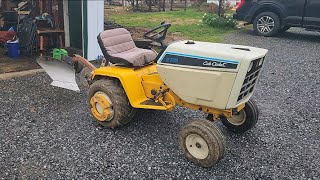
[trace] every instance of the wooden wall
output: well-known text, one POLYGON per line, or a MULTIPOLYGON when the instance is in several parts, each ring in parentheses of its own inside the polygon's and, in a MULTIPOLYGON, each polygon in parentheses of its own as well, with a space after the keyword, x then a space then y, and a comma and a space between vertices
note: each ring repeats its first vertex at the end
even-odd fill
MULTIPOLYGON (((63 29, 64 27, 64 23, 63 18, 64 20, 63 11, 63 1, 61 0, 28 0, 34 5, 34 9, 33 14, 32 12, 33 17, 41 15, 44 13, 47 13, 54 17, 54 19, 56 27, 57 28, 63 29)), ((24 0, 1 0, 1 6, 2 4, 1 10, 4 11, 12 11, 14 7, 15 8, 16 8, 20 1, 21 2, 24 0)))
POLYGON ((18 2, 16 1, 6 0, 2 0, 1 3, 1 10, 4 11, 10 11, 14 8, 16 7, 18 2))
POLYGON ((61 0, 33 0, 35 4, 36 7, 34 12, 36 16, 40 15, 44 13, 47 13, 53 16, 55 23, 55 27, 58 28, 63 29, 64 27, 64 23, 63 18, 64 20, 63 11, 63 1, 61 0))

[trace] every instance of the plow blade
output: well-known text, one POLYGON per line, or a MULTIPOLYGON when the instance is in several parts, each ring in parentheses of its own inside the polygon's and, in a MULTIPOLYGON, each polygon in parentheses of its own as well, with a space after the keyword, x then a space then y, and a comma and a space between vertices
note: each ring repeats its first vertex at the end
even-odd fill
POLYGON ((70 65, 62 61, 57 60, 50 57, 38 57, 37 62, 45 71, 50 77, 53 81, 50 85, 54 86, 71 90, 75 91, 80 92, 80 90, 76 82, 75 75, 75 69, 70 65))

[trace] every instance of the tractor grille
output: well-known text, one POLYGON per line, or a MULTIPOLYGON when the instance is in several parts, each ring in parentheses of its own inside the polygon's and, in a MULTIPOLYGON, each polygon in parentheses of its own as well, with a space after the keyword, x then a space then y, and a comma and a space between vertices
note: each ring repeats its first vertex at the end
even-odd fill
POLYGON ((255 86, 259 75, 264 62, 264 58, 262 58, 252 61, 253 65, 252 64, 252 69, 247 73, 243 84, 241 89, 240 94, 238 98, 238 102, 245 98, 253 92, 255 86), (263 63, 260 63, 261 62, 263 63))

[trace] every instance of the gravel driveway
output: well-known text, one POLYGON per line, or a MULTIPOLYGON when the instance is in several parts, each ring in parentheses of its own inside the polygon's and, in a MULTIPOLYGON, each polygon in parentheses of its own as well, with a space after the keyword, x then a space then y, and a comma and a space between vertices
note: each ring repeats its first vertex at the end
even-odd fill
POLYGON ((242 31, 229 36, 225 42, 259 47, 269 49, 266 65, 259 83, 254 97, 260 109, 260 121, 254 129, 242 135, 233 134, 219 123, 221 128, 227 139, 226 157, 213 167, 207 169, 198 167, 187 161, 181 151, 177 141, 179 129, 190 119, 204 116, 203 114, 182 108, 178 108, 171 112, 140 111, 132 122, 125 127, 115 130, 104 129, 94 122, 89 112, 85 92, 79 94, 65 90, 51 87, 49 77, 44 74, 40 74, 27 77, 13 79, 0 82, 0 179, 45 179, 94 179, 98 178, 119 179, 266 179, 320 179, 320 106, 319 102, 320 98, 320 33, 300 32, 295 28, 280 37, 266 38, 254 36, 251 31, 242 31))

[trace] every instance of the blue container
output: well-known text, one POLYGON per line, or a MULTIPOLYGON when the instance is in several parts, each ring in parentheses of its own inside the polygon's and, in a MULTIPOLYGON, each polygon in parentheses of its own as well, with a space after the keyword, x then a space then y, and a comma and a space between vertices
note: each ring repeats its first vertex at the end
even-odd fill
POLYGON ((20 53, 20 44, 18 43, 8 43, 6 44, 8 55, 10 58, 15 58, 19 57, 20 53))

